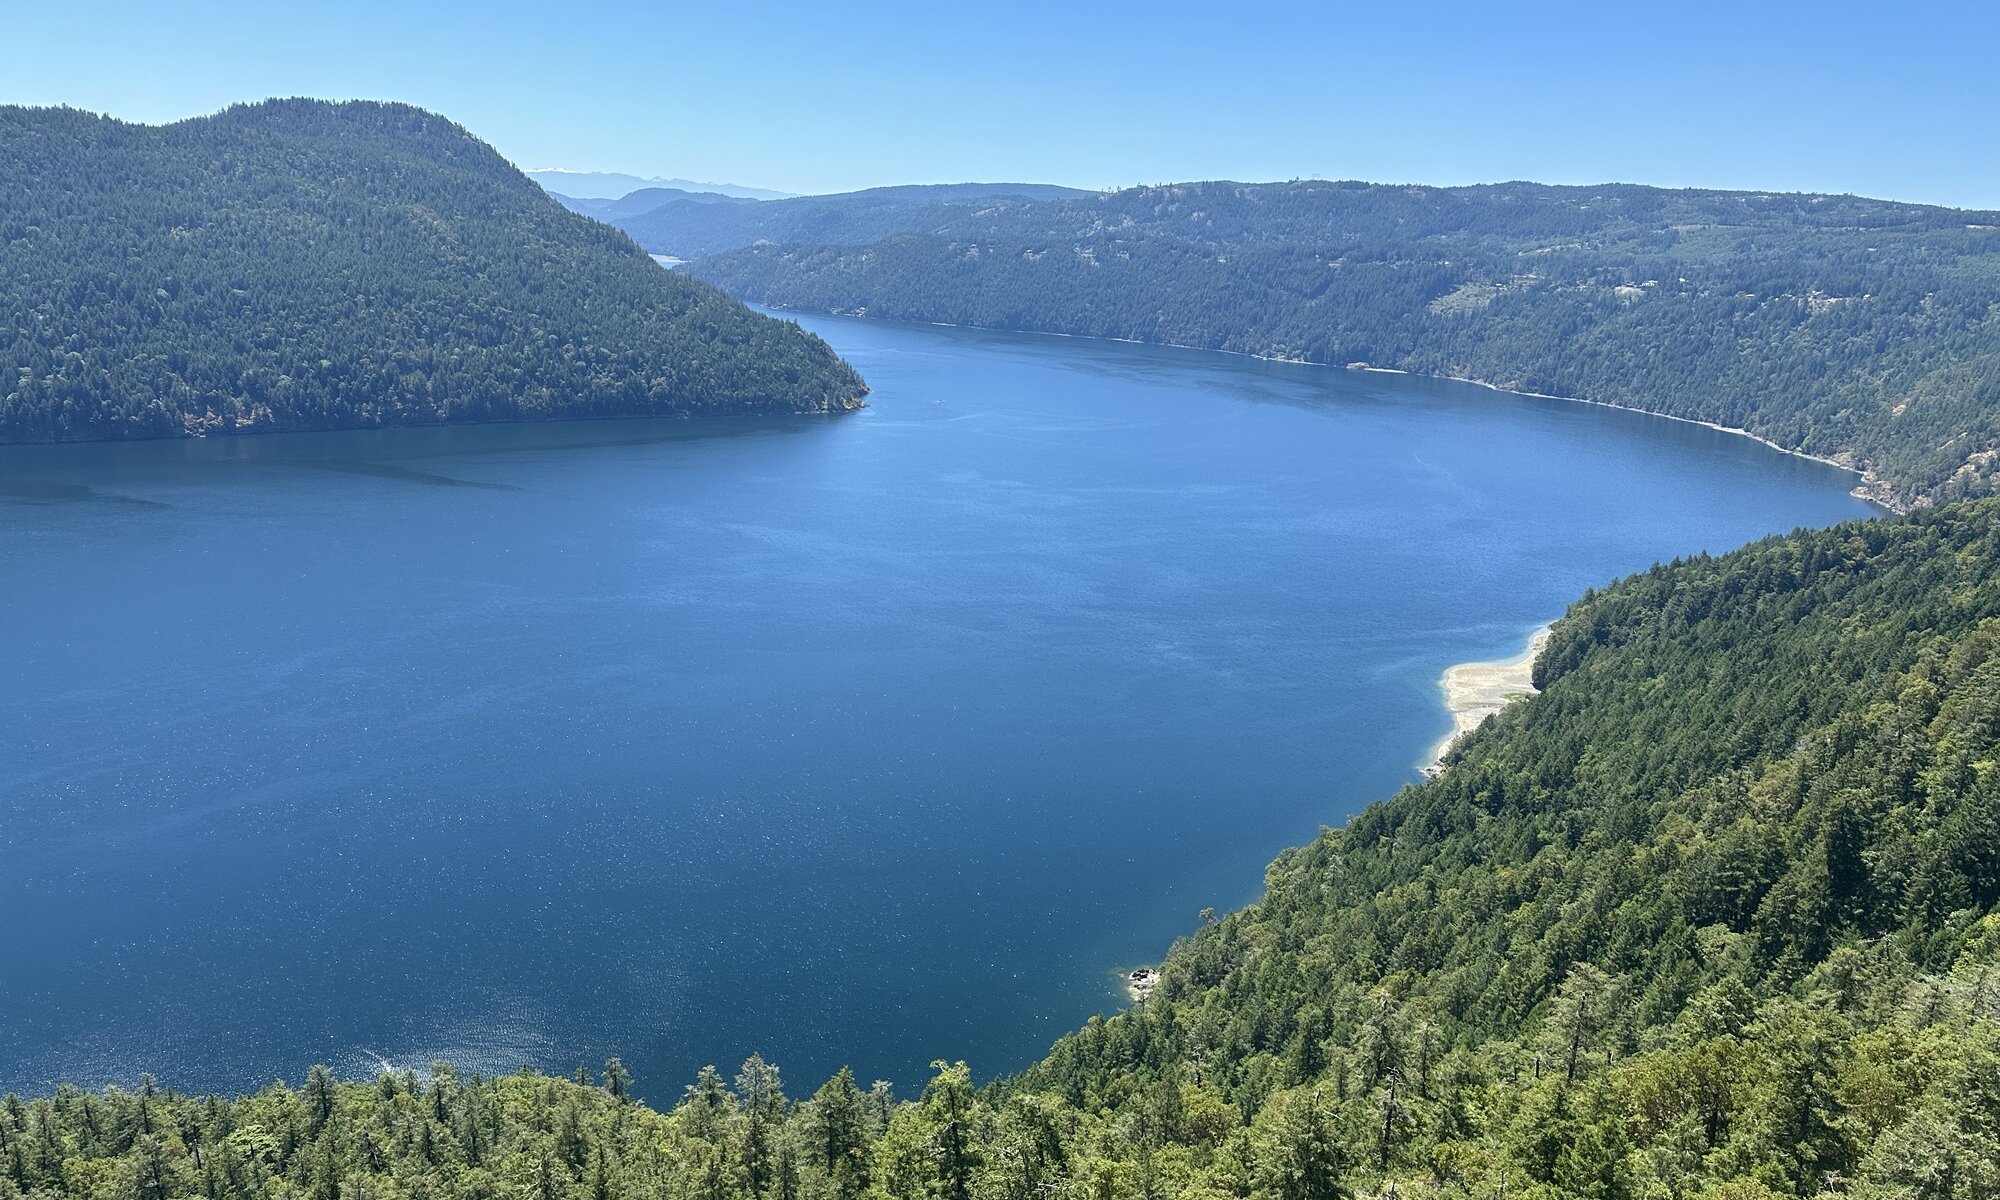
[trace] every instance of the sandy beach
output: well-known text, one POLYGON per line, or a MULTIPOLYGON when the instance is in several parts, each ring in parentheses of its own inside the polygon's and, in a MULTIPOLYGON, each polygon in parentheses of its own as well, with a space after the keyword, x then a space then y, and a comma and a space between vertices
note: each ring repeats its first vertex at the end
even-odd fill
POLYGON ((1532 669, 1534 660, 1548 640, 1551 628, 1544 626, 1534 631, 1524 652, 1509 659, 1460 663, 1447 668, 1441 679, 1441 686, 1453 723, 1453 730, 1435 746, 1424 773, 1433 775, 1441 769, 1443 757, 1453 742, 1512 701, 1533 694, 1532 669))

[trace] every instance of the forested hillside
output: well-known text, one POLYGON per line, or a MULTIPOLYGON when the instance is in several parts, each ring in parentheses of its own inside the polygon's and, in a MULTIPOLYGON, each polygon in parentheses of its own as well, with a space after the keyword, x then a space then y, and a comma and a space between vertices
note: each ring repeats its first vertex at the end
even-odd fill
POLYGON ((691 269, 736 294, 776 307, 1171 343, 1337 365, 1359 362, 1629 406, 1746 429, 1781 445, 1871 470, 1878 498, 1904 504, 1986 493, 2000 476, 2000 216, 1850 197, 1513 184, 1452 189, 1300 181, 1290 184, 1206 183, 1157 187, 971 212, 855 247, 804 232, 715 256, 691 269))
POLYGON ((1325 1200, 1351 1194, 1472 1197, 1996 1197, 2000 1185, 2000 499, 1771 539, 1726 556, 1675 562, 1586 596, 1560 621, 1536 671, 1543 689, 1465 738, 1442 777, 1389 798, 1271 865, 1264 900, 1195 931, 1172 951, 1152 999, 1068 1036, 1027 1073, 976 1090, 962 1065, 943 1065, 922 1097, 903 1103, 842 1073, 801 1102, 786 1098, 775 1070, 754 1057, 731 1081, 709 1070, 665 1112, 636 1103, 622 1068, 610 1063, 601 1084, 525 1074, 479 1081, 440 1071, 342 1085, 317 1068, 296 1092, 279 1084, 241 1101, 185 1098, 151 1086, 0 1105, 0 1196, 165 1200, 169 1197, 791 1200, 1325 1200))
POLYGON ((623 234, 567 212, 484 144, 444 118, 402 105, 285 100, 250 105, 164 127, 134 125, 70 109, 0 108, 0 442, 72 440, 467 421, 720 411, 822 412, 854 407, 865 386, 818 338, 753 313, 701 282, 658 270, 623 234))

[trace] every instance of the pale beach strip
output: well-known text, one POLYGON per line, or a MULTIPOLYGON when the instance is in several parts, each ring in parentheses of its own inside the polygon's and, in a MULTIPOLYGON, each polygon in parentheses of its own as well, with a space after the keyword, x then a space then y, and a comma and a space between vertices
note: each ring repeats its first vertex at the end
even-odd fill
POLYGON ((1524 652, 1508 659, 1460 663, 1446 668, 1439 682, 1454 728, 1434 746, 1425 774, 1435 774, 1442 769, 1442 760, 1453 743, 1514 700, 1536 693, 1531 676, 1534 660, 1548 641, 1551 626, 1545 625, 1534 631, 1524 652))

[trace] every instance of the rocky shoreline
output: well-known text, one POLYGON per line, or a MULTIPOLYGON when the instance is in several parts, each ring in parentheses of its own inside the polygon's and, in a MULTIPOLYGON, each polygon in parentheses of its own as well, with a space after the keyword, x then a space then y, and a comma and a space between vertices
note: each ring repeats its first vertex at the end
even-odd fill
POLYGON ((1158 985, 1161 976, 1157 968, 1144 966, 1133 970, 1124 977, 1124 986, 1128 999, 1135 1004, 1141 1003, 1149 997, 1158 985))

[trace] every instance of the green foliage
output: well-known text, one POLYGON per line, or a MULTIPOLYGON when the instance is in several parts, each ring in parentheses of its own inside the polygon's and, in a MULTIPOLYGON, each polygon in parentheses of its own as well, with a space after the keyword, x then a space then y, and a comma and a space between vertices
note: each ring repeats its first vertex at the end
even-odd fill
POLYGON ((1786 447, 1869 468, 1882 481, 1878 494, 1907 503, 1993 491, 2000 447, 2000 216, 1848 197, 1518 184, 1446 189, 1297 181, 1287 184, 1194 183, 952 213, 912 213, 897 233, 857 247, 801 229, 706 259, 691 269, 735 293, 776 307, 1139 340, 1338 365, 1358 362, 1622 405, 1745 429, 1786 447))
POLYGON ((464 1080, 448 1069, 341 1084, 323 1069, 234 1101, 118 1088, 0 1104, 0 1200, 1072 1200, 1337 1200, 1348 1195, 1743 1200, 1826 1195, 1995 1200, 2000 1184, 2000 498, 1767 540, 1726 556, 1673 562, 1585 596, 1557 625, 1536 669, 1543 691, 1492 718, 1455 748, 1446 770, 1272 863, 1263 900, 1196 930, 1174 948, 1148 1001, 1068 1035, 1023 1075, 975 1089, 965 1064, 941 1062, 920 1099, 901 1103, 843 1070, 800 1103, 788 1099, 776 1068, 754 1055, 730 1081, 707 1067, 668 1114, 630 1100, 631 1079, 614 1059, 599 1086, 532 1074, 464 1080))
POLYGON ((246 106, 160 128, 132 125, 72 110, 0 107, 0 442, 75 440, 428 423, 725 411, 824 412, 854 407, 866 387, 818 338, 755 314, 700 282, 658 269, 623 235, 565 211, 482 142, 444 119, 408 106, 287 100, 246 106))

